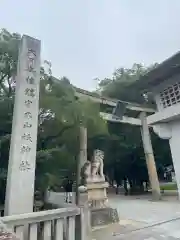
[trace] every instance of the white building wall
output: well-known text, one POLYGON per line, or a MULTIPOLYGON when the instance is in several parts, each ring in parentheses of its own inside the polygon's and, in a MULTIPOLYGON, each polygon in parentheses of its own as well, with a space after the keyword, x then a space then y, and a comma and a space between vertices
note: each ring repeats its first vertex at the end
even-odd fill
POLYGON ((163 82, 159 85, 153 88, 152 90, 156 103, 158 111, 162 111, 164 108, 162 104, 161 103, 160 96, 160 92, 161 92, 166 88, 173 85, 174 84, 180 82, 180 75, 176 75, 178 76, 174 76, 174 77, 167 80, 163 82))
MULTIPOLYGON (((165 139, 169 139, 170 148, 175 171, 177 185, 178 187, 179 198, 180 196, 180 102, 176 101, 177 102, 171 102, 170 106, 165 105, 165 108, 161 102, 160 92, 161 93, 162 92, 169 87, 177 83, 180 83, 180 75, 178 75, 170 79, 166 80, 158 86, 157 86, 153 89, 152 90, 157 105, 157 109, 158 111, 154 114, 149 116, 147 119, 148 124, 153 125, 154 130, 161 138, 165 139)), ((176 92, 175 88, 173 88, 173 92, 176 92)), ((171 92, 169 90, 169 96, 171 96, 171 92)), ((177 100, 177 96, 176 94, 176 98, 177 100)))
POLYGON ((180 197, 180 121, 174 121, 170 123, 171 127, 171 132, 172 136, 169 140, 170 147, 173 161, 175 172, 176 180, 178 188, 179 195, 180 197))

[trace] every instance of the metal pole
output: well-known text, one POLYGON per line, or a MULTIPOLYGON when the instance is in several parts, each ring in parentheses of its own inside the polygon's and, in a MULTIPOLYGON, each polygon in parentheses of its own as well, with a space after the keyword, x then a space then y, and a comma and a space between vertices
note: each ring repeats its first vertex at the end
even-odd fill
POLYGON ((143 144, 146 161, 148 171, 149 179, 151 185, 152 191, 152 196, 154 200, 159 200, 161 199, 161 195, 159 182, 157 172, 154 156, 151 140, 149 129, 147 122, 146 114, 145 112, 141 112, 140 115, 141 122, 142 124, 141 129, 141 133, 143 144))

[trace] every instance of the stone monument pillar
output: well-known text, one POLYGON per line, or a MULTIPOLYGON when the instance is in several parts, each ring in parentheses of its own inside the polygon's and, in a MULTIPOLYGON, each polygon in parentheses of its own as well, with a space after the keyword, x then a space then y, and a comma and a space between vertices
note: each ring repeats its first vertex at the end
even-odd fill
POLYGON ((35 178, 36 156, 37 131, 38 123, 39 99, 40 68, 40 41, 28 36, 23 36, 20 45, 18 62, 16 84, 16 90, 13 116, 11 140, 9 161, 6 191, 5 208, 5 215, 11 215, 31 212, 33 211, 34 195, 34 182, 35 178))

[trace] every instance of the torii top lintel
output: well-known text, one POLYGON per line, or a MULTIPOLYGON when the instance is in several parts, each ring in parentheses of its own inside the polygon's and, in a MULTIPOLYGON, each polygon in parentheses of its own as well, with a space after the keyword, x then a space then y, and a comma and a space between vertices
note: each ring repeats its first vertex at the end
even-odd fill
POLYGON ((119 101, 125 104, 126 104, 126 108, 133 111, 144 112, 150 113, 154 113, 156 110, 152 108, 147 107, 139 104, 128 102, 123 101, 116 99, 105 97, 99 95, 95 93, 90 92, 79 88, 75 88, 75 94, 77 97, 89 99, 95 102, 96 102, 107 105, 114 107, 116 106, 117 102, 119 102, 119 101))

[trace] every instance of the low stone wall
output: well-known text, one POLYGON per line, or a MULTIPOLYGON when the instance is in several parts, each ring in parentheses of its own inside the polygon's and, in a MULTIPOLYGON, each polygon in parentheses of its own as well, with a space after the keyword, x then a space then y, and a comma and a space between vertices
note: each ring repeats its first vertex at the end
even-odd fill
MULTIPOLYGON (((60 206, 64 207, 68 205, 71 205, 71 204, 69 204, 65 203, 65 193, 63 192, 57 192, 47 191, 46 196, 46 202, 49 203, 57 205, 60 207, 60 206)), ((75 204, 75 196, 76 196, 75 192, 73 192, 72 201, 72 205, 73 205, 75 204)))

